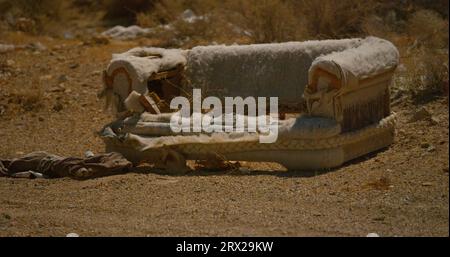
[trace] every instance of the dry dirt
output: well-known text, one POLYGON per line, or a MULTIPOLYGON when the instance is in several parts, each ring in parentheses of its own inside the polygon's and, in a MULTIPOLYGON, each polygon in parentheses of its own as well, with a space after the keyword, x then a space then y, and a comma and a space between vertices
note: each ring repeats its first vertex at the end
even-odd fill
MULTIPOLYGON (((248 170, 214 172, 198 170, 183 176, 169 176, 145 167, 128 174, 78 181, 67 178, 46 180, 0 178, 0 236, 64 236, 71 232, 86 236, 170 236, 364 236, 372 231, 382 236, 449 236, 449 217, 448 98, 444 97, 423 104, 434 115, 435 122, 424 120, 408 123, 414 110, 421 107, 406 99, 392 108, 399 116, 395 143, 389 148, 351 162, 340 168, 324 172, 285 171, 272 164, 243 164, 248 170)), ((46 50, 24 50, 6 54, 9 74, 0 74, 0 158, 9 158, 33 151, 42 150, 62 155, 82 156, 86 150, 101 152, 103 148, 102 142, 94 133, 113 117, 102 111, 102 102, 95 97, 101 86, 101 72, 108 62, 112 53, 123 51, 133 46, 151 44, 150 40, 130 42, 111 42, 107 44, 87 44, 77 40, 62 40, 43 37, 33 37, 15 32, 4 34, 3 41, 16 44, 39 42, 46 46, 46 50)))

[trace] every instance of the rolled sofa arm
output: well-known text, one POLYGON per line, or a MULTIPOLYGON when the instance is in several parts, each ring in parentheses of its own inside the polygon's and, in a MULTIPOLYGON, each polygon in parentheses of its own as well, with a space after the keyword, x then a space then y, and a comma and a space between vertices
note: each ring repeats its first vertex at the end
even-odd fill
POLYGON ((388 41, 374 37, 367 37, 361 41, 360 46, 318 57, 314 60, 309 70, 308 84, 303 95, 307 102, 308 110, 311 115, 333 118, 341 124, 344 132, 358 129, 378 121, 390 114, 389 87, 392 81, 393 74, 399 62, 399 53, 396 47, 388 41))

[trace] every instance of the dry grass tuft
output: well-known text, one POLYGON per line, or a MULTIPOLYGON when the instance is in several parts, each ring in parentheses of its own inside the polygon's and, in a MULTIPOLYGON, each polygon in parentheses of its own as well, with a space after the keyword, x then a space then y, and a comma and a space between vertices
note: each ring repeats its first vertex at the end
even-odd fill
POLYGON ((325 0, 321 1, 307 0, 244 0, 222 1, 172 0, 161 0, 154 3, 152 11, 139 13, 137 17, 138 24, 145 27, 157 27, 162 25, 171 26, 172 30, 162 29, 157 37, 175 38, 182 42, 177 45, 187 44, 192 45, 201 42, 231 43, 238 42, 264 43, 323 38, 341 38, 361 35, 364 31, 363 26, 365 17, 369 16, 374 13, 378 5, 375 0, 362 1, 342 0, 325 0), (204 18, 191 23, 183 22, 180 16, 187 9, 193 10, 195 14, 204 18))
POLYGON ((249 33, 251 40, 255 43, 280 42, 286 41, 301 40, 306 35, 305 25, 303 20, 295 10, 295 6, 292 1, 268 0, 258 0, 244 1, 233 1, 226 7, 240 16, 242 21, 241 23, 249 33))
POLYGON ((398 86, 409 91, 417 102, 421 102, 429 100, 429 98, 438 95, 442 95, 447 90, 449 77, 448 74, 448 50, 439 51, 435 49, 418 49, 413 52, 408 59, 409 64, 407 70, 404 75, 396 79, 398 86))
POLYGON ((368 187, 378 190, 389 190, 391 183, 390 179, 388 177, 382 176, 382 177, 378 179, 367 184, 368 187))
POLYGON ((19 85, 9 94, 8 101, 8 105, 14 104, 18 105, 22 111, 34 111, 38 110, 44 106, 43 91, 38 78, 32 78, 27 86, 19 85))
POLYGON ((147 27, 151 27, 155 29, 154 37, 162 41, 160 46, 169 47, 181 47, 188 48, 197 45, 201 45, 219 43, 249 43, 248 36, 245 36, 242 29, 230 21, 236 19, 237 14, 226 10, 220 2, 187 1, 185 0, 162 0, 156 3, 151 11, 138 14, 137 19, 140 26, 147 27), (194 15, 190 20, 186 15, 190 12, 194 15))
POLYGON ((410 37, 416 38, 419 47, 429 48, 436 49, 441 49, 448 48, 448 44, 449 36, 448 31, 449 27, 448 18, 447 20, 443 18, 437 13, 433 11, 429 10, 419 10, 412 15, 408 22, 407 31, 410 37))
POLYGON ((6 54, 0 54, 0 79, 4 79, 10 76, 14 73, 14 71, 10 64, 8 62, 8 55, 6 54))
POLYGON ((8 4, 2 3, 0 5, 5 7, 0 12, 0 14, 8 12, 9 16, 8 22, 10 26, 16 30, 37 34, 43 31, 47 25, 52 21, 59 20, 62 16, 62 11, 63 1, 53 0, 18 0, 14 1, 8 1, 8 4))
POLYGON ((447 90, 449 77, 448 72, 448 20, 442 18, 440 14, 429 10, 420 10, 412 14, 406 25, 406 32, 412 43, 402 52, 403 60, 403 64, 407 70, 397 79, 397 83, 401 87, 410 91, 416 101, 420 102, 425 101, 430 98, 430 96, 442 94, 447 90))
POLYGON ((7 72, 8 67, 7 63, 7 59, 5 54, 0 54, 0 74, 2 74, 6 72, 7 72))
POLYGON ((363 28, 364 18, 373 14, 378 7, 378 2, 371 0, 362 1, 344 0, 324 0, 320 1, 308 0, 296 1, 296 14, 303 19, 307 27, 308 35, 314 38, 340 38, 351 37, 363 34, 363 28))

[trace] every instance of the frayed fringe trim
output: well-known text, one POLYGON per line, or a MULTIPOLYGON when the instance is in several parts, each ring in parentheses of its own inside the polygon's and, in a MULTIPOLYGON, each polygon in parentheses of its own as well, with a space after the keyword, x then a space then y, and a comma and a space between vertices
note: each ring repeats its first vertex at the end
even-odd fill
POLYGON ((343 119, 342 128, 343 132, 354 131, 378 122, 384 118, 390 115, 390 101, 388 92, 383 92, 371 100, 367 102, 356 104, 350 106, 344 107, 343 114, 343 119))

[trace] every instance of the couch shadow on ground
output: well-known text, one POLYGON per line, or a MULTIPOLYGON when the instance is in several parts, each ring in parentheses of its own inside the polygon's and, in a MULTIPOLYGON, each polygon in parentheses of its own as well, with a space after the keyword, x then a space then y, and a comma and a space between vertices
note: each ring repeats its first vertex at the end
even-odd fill
POLYGON ((357 164, 376 157, 380 153, 386 151, 389 147, 384 148, 352 160, 345 163, 341 166, 334 168, 330 169, 318 170, 269 170, 249 169, 245 167, 240 169, 240 168, 224 170, 216 170, 202 169, 202 168, 189 171, 184 174, 171 174, 163 170, 146 166, 135 167, 130 173, 145 174, 155 174, 169 176, 174 177, 197 176, 222 176, 220 175, 229 176, 254 176, 269 175, 278 177, 293 178, 297 177, 302 178, 314 177, 326 174, 340 169, 346 167, 357 164))

